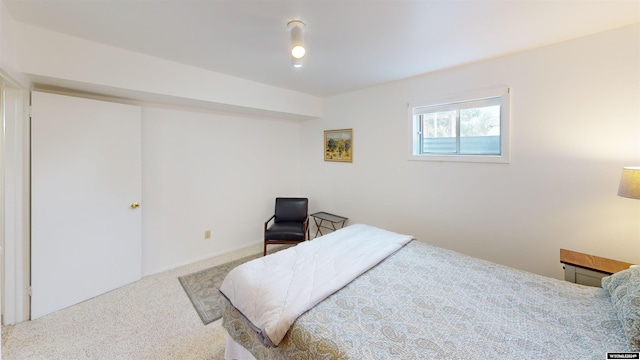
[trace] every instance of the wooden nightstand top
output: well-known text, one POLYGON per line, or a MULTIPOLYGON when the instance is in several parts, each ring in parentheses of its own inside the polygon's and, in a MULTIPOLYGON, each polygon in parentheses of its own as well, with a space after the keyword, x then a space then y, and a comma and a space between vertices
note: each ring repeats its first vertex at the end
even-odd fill
POLYGON ((627 269, 633 264, 605 258, 573 251, 564 249, 560 249, 560 262, 598 271, 611 274, 627 269))

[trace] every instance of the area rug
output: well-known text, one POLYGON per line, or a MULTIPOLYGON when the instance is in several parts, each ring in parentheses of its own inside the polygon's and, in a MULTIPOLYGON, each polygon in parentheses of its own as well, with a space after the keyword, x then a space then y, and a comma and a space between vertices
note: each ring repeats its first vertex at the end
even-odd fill
POLYGON ((209 268, 187 275, 178 278, 199 316, 205 325, 215 321, 221 318, 225 299, 219 292, 219 288, 227 274, 235 267, 243 263, 262 256, 262 253, 258 253, 217 266, 209 268))

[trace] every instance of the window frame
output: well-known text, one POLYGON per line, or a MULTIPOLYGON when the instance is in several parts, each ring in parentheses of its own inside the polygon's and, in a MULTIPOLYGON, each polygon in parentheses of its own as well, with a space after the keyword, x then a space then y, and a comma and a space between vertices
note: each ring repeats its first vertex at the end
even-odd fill
MULTIPOLYGON (((439 98, 427 101, 423 101, 415 105, 408 103, 409 133, 409 160, 426 161, 453 162, 507 163, 511 162, 510 151, 510 116, 511 88, 504 86, 488 89, 439 98), (468 108, 468 103, 477 102, 493 98, 499 98, 500 108, 500 155, 478 154, 463 154, 453 153, 449 154, 435 153, 422 153, 422 138, 420 132, 420 115, 448 108, 457 110, 468 108), (431 108, 430 112, 424 109, 431 108)), ((459 143, 460 135, 456 134, 456 143, 459 143)))

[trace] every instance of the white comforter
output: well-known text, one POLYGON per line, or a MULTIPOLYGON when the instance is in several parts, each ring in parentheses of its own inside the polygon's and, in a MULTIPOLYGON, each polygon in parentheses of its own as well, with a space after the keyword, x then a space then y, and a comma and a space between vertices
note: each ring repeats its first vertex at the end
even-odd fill
POLYGON ((233 306, 241 312, 251 323, 263 343, 268 346, 277 346, 295 320, 302 314, 411 241, 412 237, 361 224, 356 224, 265 257, 259 258, 238 266, 229 273, 221 285, 220 290, 233 306))

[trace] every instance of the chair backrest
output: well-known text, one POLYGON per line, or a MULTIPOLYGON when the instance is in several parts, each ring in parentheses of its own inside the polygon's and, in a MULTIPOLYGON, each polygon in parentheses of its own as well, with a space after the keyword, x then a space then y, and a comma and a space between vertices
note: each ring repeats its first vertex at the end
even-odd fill
POLYGON ((275 217, 274 222, 304 222, 308 216, 308 198, 276 198, 275 207, 275 217))

